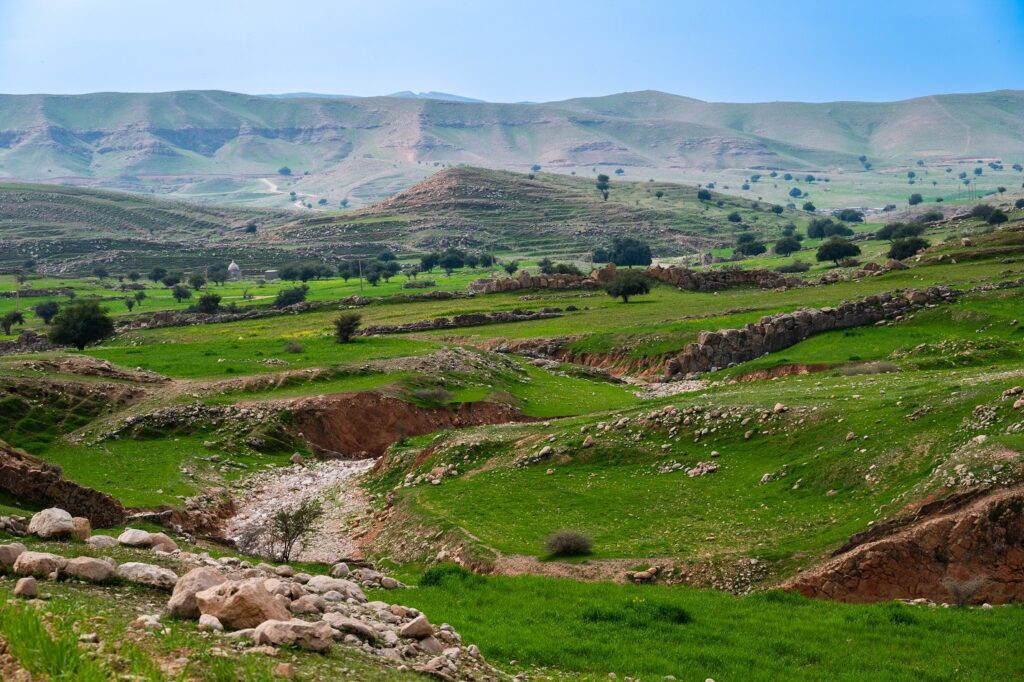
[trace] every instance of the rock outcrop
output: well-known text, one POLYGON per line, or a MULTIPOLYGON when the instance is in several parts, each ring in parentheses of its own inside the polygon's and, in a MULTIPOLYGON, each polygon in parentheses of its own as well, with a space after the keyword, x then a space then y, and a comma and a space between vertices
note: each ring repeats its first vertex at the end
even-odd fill
POLYGON ((65 478, 58 469, 0 441, 0 489, 29 504, 58 507, 75 516, 87 518, 94 527, 109 527, 121 524, 125 518, 125 510, 121 503, 112 496, 78 484, 65 478))
POLYGON ((797 591, 807 596, 850 602, 870 602, 897 599, 927 599, 935 602, 999 604, 1024 601, 1024 487, 987 493, 970 493, 926 506, 910 517, 892 522, 854 539, 832 560, 787 582, 783 588, 797 591))

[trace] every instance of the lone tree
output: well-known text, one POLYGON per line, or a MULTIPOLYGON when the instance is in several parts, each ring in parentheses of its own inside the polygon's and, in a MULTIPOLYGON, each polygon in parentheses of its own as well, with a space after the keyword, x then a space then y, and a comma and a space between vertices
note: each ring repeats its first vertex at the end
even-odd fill
POLYGON ((191 297, 192 295, 191 291, 186 285, 176 284, 173 287, 171 292, 176 301, 180 303, 182 301, 191 297))
POLYGON ((24 325, 25 321, 24 315, 19 311, 11 311, 4 315, 0 320, 0 327, 5 335, 10 335, 12 327, 15 325, 24 325))
POLYGON ((775 253, 784 256, 788 256, 801 250, 801 242, 794 236, 784 236, 776 242, 774 247, 775 253))
POLYGON ((609 176, 604 174, 598 174, 596 181, 595 186, 602 195, 604 200, 607 200, 609 194, 610 182, 609 176))
POLYGON ((287 166, 283 166, 278 169, 278 173, 283 176, 288 176, 292 175, 292 170, 287 166))
POLYGON ((337 343, 347 343, 351 340, 361 323, 362 316, 358 313, 354 312, 343 312, 334 320, 335 334, 335 339, 337 343))
POLYGON ((222 285, 229 279, 230 273, 229 273, 226 265, 222 264, 216 264, 210 266, 207 270, 207 275, 210 281, 222 285))
POLYGON ((67 305, 53 318, 49 338, 55 343, 63 345, 71 345, 82 351, 86 345, 99 341, 111 335, 114 330, 113 322, 99 303, 93 300, 80 300, 67 305))
POLYGON ((56 316, 60 309, 59 303, 55 301, 46 301, 36 305, 33 309, 37 317, 43 320, 44 325, 49 325, 52 319, 56 316))
POLYGON ((821 244, 817 251, 816 257, 819 262, 833 261, 837 267, 842 259, 855 257, 861 253, 860 248, 851 242, 838 236, 834 236, 821 244))
POLYGON ((324 513, 323 507, 317 499, 309 498, 290 508, 283 508, 274 513, 267 522, 255 525, 240 538, 239 546, 245 551, 268 556, 277 561, 289 561, 296 546, 304 538, 316 531, 316 526, 324 513))
POLYGON ((621 272, 605 285, 605 290, 612 298, 621 298, 624 303, 628 303, 630 297, 649 293, 651 287, 650 280, 646 277, 636 272, 621 272))

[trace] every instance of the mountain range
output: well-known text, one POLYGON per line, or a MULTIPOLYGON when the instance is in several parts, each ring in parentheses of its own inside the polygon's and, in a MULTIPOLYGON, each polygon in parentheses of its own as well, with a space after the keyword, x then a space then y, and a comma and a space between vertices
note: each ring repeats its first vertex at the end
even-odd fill
POLYGON ((0 95, 0 180, 56 182, 185 196, 200 200, 270 206, 334 204, 344 198, 357 206, 396 193, 446 166, 465 164, 526 172, 537 164, 546 171, 587 174, 622 169, 633 178, 679 179, 688 170, 754 169, 861 170, 864 156, 875 168, 960 160, 1001 159, 1010 164, 1024 159, 1024 91, 1005 90, 986 93, 939 95, 894 102, 769 103, 737 104, 707 102, 652 90, 544 103, 489 103, 437 93, 399 93, 384 97, 353 97, 304 94, 262 96, 216 91, 66 95, 0 95))

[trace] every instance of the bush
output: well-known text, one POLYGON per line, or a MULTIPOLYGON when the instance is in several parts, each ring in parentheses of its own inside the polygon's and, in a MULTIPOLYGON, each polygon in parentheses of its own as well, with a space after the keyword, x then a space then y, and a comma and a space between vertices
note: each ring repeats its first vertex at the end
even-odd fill
POLYGON ((890 249, 887 255, 890 258, 901 260, 908 258, 927 248, 930 244, 927 240, 916 236, 903 239, 897 239, 893 241, 890 249))
POLYGON ((709 201, 713 198, 711 192, 705 189, 702 189, 697 192, 697 196, 698 200, 703 201, 709 201))
POLYGON ((990 205, 980 204, 973 207, 970 213, 971 217, 983 219, 987 220, 993 213, 996 209, 990 205))
POLYGON ((742 218, 738 212, 734 211, 727 215, 727 220, 730 222, 737 223, 741 222, 742 218))
POLYGON ((553 556, 580 556, 590 554, 592 550, 592 541, 588 536, 580 532, 571 530, 561 530, 550 534, 545 543, 545 549, 553 556))
POLYGON ((832 261, 838 266, 842 260, 854 257, 861 253, 860 247, 846 240, 839 237, 833 237, 819 245, 816 257, 818 261, 832 261))
POLYGON ((49 338, 55 343, 65 345, 71 345, 82 351, 86 345, 103 339, 113 334, 114 326, 112 321, 104 309, 99 306, 98 302, 90 300, 83 300, 69 304, 53 318, 49 338))
POLYGON ((1017 209, 1024 209, 1024 198, 1020 198, 1015 201, 1014 207, 1017 209))
POLYGON ((978 576, 973 578, 960 580, 952 577, 947 577, 942 580, 942 583, 949 593, 954 605, 958 607, 966 606, 987 584, 987 580, 983 577, 978 576))
POLYGON ((1002 210, 996 209, 991 213, 987 219, 987 222, 992 225, 1000 224, 1004 223, 1008 221, 1008 217, 1002 210))
POLYGON ((301 354, 304 350, 303 344, 293 340, 289 340, 285 342, 285 343, 283 348, 284 352, 292 354, 301 354))
POLYGON ((419 586, 424 587, 433 587, 438 586, 447 581, 456 580, 460 582, 471 581, 478 577, 470 571, 456 564, 441 564, 432 567, 425 571, 419 582, 419 586))
POLYGON ((789 274, 806 272, 811 268, 810 264, 804 261, 797 260, 789 264, 783 265, 776 268, 777 272, 789 274))
POLYGON ((849 208, 845 208, 833 214, 839 219, 846 222, 854 222, 859 223, 864 221, 864 215, 862 212, 849 208))
POLYGON ((51 321, 58 313, 60 309, 59 303, 55 301, 47 301, 37 304, 33 309, 37 317, 43 320, 44 324, 49 325, 51 321))
POLYGON ((777 241, 774 248, 775 252, 783 256, 787 256, 800 250, 801 246, 800 242, 793 236, 785 236, 777 241))
POLYGON ((220 309, 221 296, 214 293, 208 293, 201 296, 194 308, 196 312, 210 314, 217 313, 220 309))
POLYGON ((413 399, 422 404, 429 406, 441 406, 450 403, 454 397, 452 393, 442 388, 436 387, 425 387, 413 390, 411 393, 413 399))
POLYGON ((348 343, 360 326, 362 317, 361 314, 354 312, 342 312, 334 321, 336 343, 348 343))
POLYGON ((302 285, 298 287, 288 289, 284 289, 278 292, 275 301, 274 306, 278 308, 282 308, 305 301, 306 295, 308 291, 308 286, 302 285))

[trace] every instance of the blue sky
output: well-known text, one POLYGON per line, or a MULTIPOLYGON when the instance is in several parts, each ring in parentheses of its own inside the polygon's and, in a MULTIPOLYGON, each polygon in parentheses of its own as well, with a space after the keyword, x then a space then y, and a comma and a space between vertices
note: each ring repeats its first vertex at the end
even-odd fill
POLYGON ((1024 87, 1024 0, 816 0, 758 1, 562 0, 503 2, 484 0, 263 1, 253 0, 0 0, 0 93, 221 89, 252 93, 311 92, 369 95, 405 90, 451 92, 493 101, 543 101, 650 88, 715 101, 897 99, 929 94, 1024 87))

